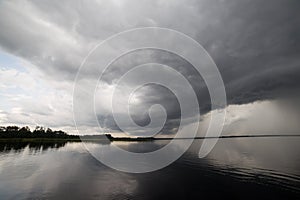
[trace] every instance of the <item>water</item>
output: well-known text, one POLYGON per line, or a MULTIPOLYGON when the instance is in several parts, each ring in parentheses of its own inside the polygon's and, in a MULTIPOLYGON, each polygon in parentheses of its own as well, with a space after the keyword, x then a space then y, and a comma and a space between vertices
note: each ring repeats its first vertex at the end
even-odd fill
MULTIPOLYGON (((213 199, 217 198, 228 199, 260 199, 264 198, 273 199, 300 199, 300 137, 275 137, 273 138, 232 138, 220 139, 211 153, 205 159, 200 159, 196 156, 202 141, 197 139, 187 153, 174 163, 167 167, 158 171, 144 174, 133 174, 120 172, 109 168, 100 163, 86 151, 82 143, 77 142, 59 143, 0 143, 0 199, 137 199, 213 199)), ((114 142, 120 147, 131 151, 140 152, 148 151, 163 146, 166 141, 157 141, 153 142, 114 142)), ((85 145, 95 145, 93 142, 85 145)), ((95 144, 99 145, 111 145, 109 144, 95 144)))

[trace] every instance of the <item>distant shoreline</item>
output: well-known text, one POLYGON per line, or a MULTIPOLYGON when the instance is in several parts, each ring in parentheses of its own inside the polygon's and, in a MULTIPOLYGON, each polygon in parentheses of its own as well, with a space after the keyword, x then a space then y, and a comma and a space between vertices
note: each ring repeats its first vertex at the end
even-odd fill
POLYGON ((274 134, 270 135, 230 135, 226 136, 212 137, 203 137, 187 138, 152 138, 155 140, 173 140, 173 139, 177 140, 181 140, 196 139, 213 139, 224 138, 222 139, 231 138, 249 138, 262 137, 260 138, 267 137, 300 137, 300 133, 299 135, 293 134, 281 135, 283 134, 277 135, 274 134))
MULTIPOLYGON (((281 137, 300 137, 300 135, 291 134, 285 135, 276 135, 272 134, 274 135, 234 135, 215 137, 206 137, 184 138, 158 138, 150 137, 144 138, 140 137, 136 138, 132 138, 126 137, 127 138, 117 137, 113 137, 109 135, 106 135, 107 138, 104 138, 105 135, 100 135, 99 134, 100 138, 97 138, 97 136, 92 137, 92 138, 88 136, 87 139, 82 138, 82 140, 78 135, 78 138, 0 138, 0 142, 79 142, 86 141, 84 142, 107 141, 114 142, 114 141, 135 142, 155 141, 172 140, 182 140, 213 139, 220 139, 241 138, 260 138, 281 137)), ((87 136, 82 136, 85 137, 87 136)))
POLYGON ((37 126, 35 130, 31 131, 28 126, 23 127, 11 126, 6 127, 0 127, 0 142, 52 142, 76 142, 87 141, 93 142, 100 141, 106 143, 116 141, 141 142, 150 141, 173 140, 184 140, 207 139, 216 139, 239 138, 249 138, 284 137, 299 137, 300 134, 277 134, 245 135, 231 135, 203 137, 197 137, 193 138, 183 137, 179 138, 173 137, 115 137, 110 134, 92 135, 81 135, 83 136, 75 135, 70 135, 60 130, 58 131, 54 131, 49 128, 39 127, 37 126))
POLYGON ((53 138, 0 138, 0 143, 3 142, 81 142, 81 140, 79 139, 69 139, 53 138))

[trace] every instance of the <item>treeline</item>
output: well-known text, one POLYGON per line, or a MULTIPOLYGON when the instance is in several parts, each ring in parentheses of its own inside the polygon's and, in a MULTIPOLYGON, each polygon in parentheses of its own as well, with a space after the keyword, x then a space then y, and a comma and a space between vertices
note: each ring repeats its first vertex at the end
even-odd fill
POLYGON ((75 135, 69 135, 63 131, 59 130, 54 130, 40 126, 36 126, 36 127, 32 132, 28 126, 23 127, 13 126, 9 126, 5 127, 1 126, 0 129, 0 138, 48 138, 67 139, 79 139, 79 137, 75 135))

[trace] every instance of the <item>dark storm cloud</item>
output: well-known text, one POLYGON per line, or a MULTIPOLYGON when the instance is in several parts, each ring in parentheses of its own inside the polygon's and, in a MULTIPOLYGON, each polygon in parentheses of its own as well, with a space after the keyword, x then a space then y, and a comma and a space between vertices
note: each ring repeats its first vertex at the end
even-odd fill
MULTIPOLYGON (((125 55, 118 59, 107 68, 106 73, 102 76, 103 80, 109 84, 113 84, 115 82, 127 72, 136 66, 148 63, 160 63, 171 67, 175 69, 185 76, 193 88, 198 98, 201 113, 207 113, 210 109, 210 100, 207 88, 206 87, 204 81, 199 73, 195 70, 191 64, 181 57, 166 51, 154 49, 145 49, 143 50, 138 50, 125 55)), ((162 132, 165 134, 176 132, 180 123, 181 113, 181 109, 178 100, 172 91, 160 85, 151 84, 143 87, 136 91, 135 95, 139 100, 139 104, 134 104, 130 105, 131 117, 139 126, 145 126, 149 124, 151 120, 148 113, 151 106, 155 104, 159 104, 163 106, 167 113, 167 120, 162 132)), ((106 124, 102 124, 106 127, 112 126, 118 130, 118 128, 113 119, 113 117, 102 117, 100 118, 106 118, 106 124)), ((136 81, 145 79, 143 76, 137 76, 125 84, 134 86, 136 81)), ((175 81, 168 77, 163 77, 170 82, 175 81)), ((183 86, 181 93, 184 94, 185 86, 183 86)), ((191 107, 189 112, 192 113, 194 108, 191 107)))
POLYGON ((240 104, 277 97, 280 90, 292 88, 298 89, 300 85, 299 81, 300 63, 299 57, 300 53, 300 15, 298 11, 300 5, 299 1, 284 1, 276 0, 274 1, 227 1, 227 7, 222 8, 215 14, 221 17, 216 24, 207 27, 206 31, 198 33, 198 41, 202 41, 205 47, 213 58, 220 70, 225 83, 227 95, 229 103, 240 104))
MULTIPOLYGON (((243 104, 260 100, 280 98, 290 92, 300 91, 300 2, 295 0, 202 0, 200 1, 133 1, 114 3, 110 1, 92 1, 88 2, 78 1, 28 1, 22 2, 12 1, 0 2, 0 47, 10 53, 23 58, 35 65, 49 79, 72 82, 77 70, 83 59, 94 45, 114 34, 131 28, 147 26, 156 26, 174 29, 187 34, 204 46, 217 65, 224 81, 229 104, 243 104)), ((196 92, 202 115, 210 111, 210 98, 206 87, 201 77, 186 60, 167 52, 150 49, 130 53, 120 58, 109 67, 103 78, 106 83, 113 85, 116 80, 127 71, 134 66, 150 62, 155 62, 169 65, 184 75, 190 82, 196 92)), ((132 117, 140 126, 149 123, 148 109, 154 103, 159 103, 165 106, 168 116, 165 133, 179 126, 180 108, 173 95, 160 87, 148 87, 136 93, 141 103, 132 108, 132 117)), ((98 118, 106 129, 119 130, 110 113, 100 113, 98 118)), ((94 79, 96 72, 92 69, 87 72, 87 78, 94 79)), ((133 81, 127 85, 135 85, 133 81)))

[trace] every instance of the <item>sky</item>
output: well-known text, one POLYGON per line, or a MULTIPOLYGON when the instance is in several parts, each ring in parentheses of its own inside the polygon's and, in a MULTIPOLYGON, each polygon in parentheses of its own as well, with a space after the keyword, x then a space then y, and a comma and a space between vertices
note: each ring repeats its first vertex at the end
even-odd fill
MULTIPOLYGON (((226 117, 223 134, 291 134, 298 133, 300 129, 298 122, 300 118, 299 96, 300 80, 300 2, 296 0, 199 0, 184 1, 176 0, 171 1, 159 0, 148 1, 142 0, 84 1, 80 0, 50 1, 29 0, 21 1, 0 1, 0 125, 28 125, 33 128, 38 125, 64 130, 70 133, 77 134, 74 121, 73 92, 76 75, 82 62, 95 46, 113 35, 133 28, 152 27, 161 27, 175 30, 184 33, 202 45, 214 61, 219 70, 223 80, 227 97, 226 117)), ((173 53, 155 49, 142 49, 121 56, 108 67, 101 80, 101 86, 96 92, 96 111, 92 114, 87 107, 91 105, 85 100, 92 97, 89 91, 76 97, 80 105, 75 108, 80 117, 77 128, 88 134, 104 131, 116 134, 122 132, 114 120, 110 100, 118 79, 134 66, 145 63, 159 63, 170 66, 182 74, 190 82, 198 98, 201 115, 199 135, 204 134, 212 112, 208 90, 202 78, 188 61, 173 53), (99 130, 99 124, 103 129, 99 130)), ((162 104, 168 117, 160 135, 174 134, 179 125, 181 113, 178 101, 172 92, 161 86, 153 84, 138 89, 129 103, 131 117, 138 125, 146 127, 150 122, 149 109, 153 104, 162 104)), ((87 91, 90 84, 98 80, 98 65, 85 71, 80 87, 81 91, 87 91)), ((125 91, 137 82, 145 78, 141 76, 136 76, 131 80, 124 81, 120 90, 125 91)), ((170 76, 162 77, 171 83, 176 84, 170 76)), ((121 94, 115 98, 128 104, 121 94)), ((187 92, 178 85, 179 90, 183 96, 187 92)), ((194 120, 186 119, 183 123, 188 124, 194 120)), ((105 51, 117 51, 114 46, 105 51)), ((153 114, 158 119, 165 117, 153 114)), ((153 67, 149 66, 149 74, 153 67)), ((192 107, 189 113, 194 113, 192 107)), ((117 115, 123 116, 124 112, 117 115)))

